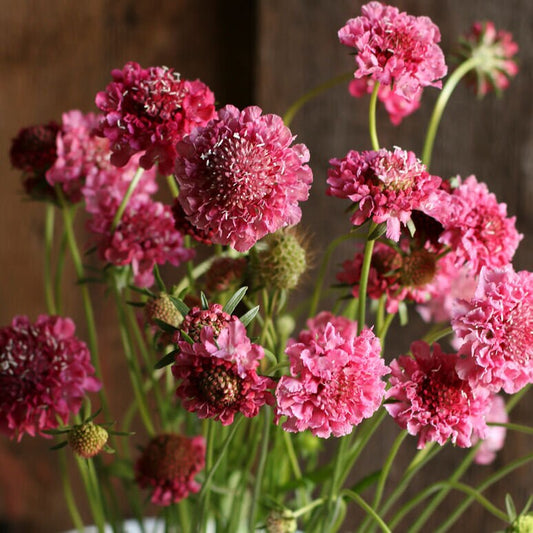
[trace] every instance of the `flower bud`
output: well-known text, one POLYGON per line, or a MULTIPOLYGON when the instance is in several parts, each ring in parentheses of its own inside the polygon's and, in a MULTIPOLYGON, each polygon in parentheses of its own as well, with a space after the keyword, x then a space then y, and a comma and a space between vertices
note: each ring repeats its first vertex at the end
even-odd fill
POLYGON ((178 327, 182 319, 181 315, 170 299, 169 295, 165 293, 160 293, 158 297, 152 299, 147 302, 144 309, 147 320, 151 323, 155 323, 155 319, 175 327, 178 327))
POLYGON ((84 458, 90 458, 98 454, 103 449, 107 442, 108 438, 108 433, 102 426, 96 425, 92 422, 87 422, 73 427, 68 434, 67 441, 70 446, 76 454, 84 458))
POLYGON ((297 529, 297 523, 291 511, 286 509, 284 510, 272 510, 269 514, 266 521, 266 528, 268 533, 294 533, 297 529))

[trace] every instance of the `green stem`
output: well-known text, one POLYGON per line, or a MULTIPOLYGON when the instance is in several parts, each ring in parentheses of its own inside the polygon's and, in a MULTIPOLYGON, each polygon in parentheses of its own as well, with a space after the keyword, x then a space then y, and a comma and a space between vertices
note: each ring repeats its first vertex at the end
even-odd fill
POLYGON ((407 431, 401 431, 398 435, 391 447, 388 457, 383 465, 376 489, 376 490, 372 506, 377 509, 381 501, 385 484, 392 466, 395 458, 403 442, 407 435, 407 431))
MULTIPOLYGON (((96 375, 101 379, 103 378, 100 363, 96 327, 91 299, 87 284, 84 281, 84 269, 79 249, 76 240, 73 222, 72 208, 68 205, 61 187, 58 184, 55 189, 62 208, 63 219, 67 242, 71 255, 81 292, 86 319, 88 338, 88 342, 91 355, 91 361, 95 369, 96 375)), ((110 419, 110 413, 106 397, 104 393, 104 387, 102 387, 99 396, 105 416, 110 419)))
MULTIPOLYGON (((359 334, 365 325, 366 315, 366 296, 369 273, 375 241, 367 238, 364 250, 364 254, 359 284, 358 307, 358 332, 359 334)), ((374 229, 376 225, 375 223, 371 223, 369 229, 369 236, 374 229)))
POLYGON ((75 502, 72 490, 71 481, 67 471, 67 465, 65 451, 64 449, 59 451, 59 464, 62 483, 65 499, 69 513, 72 519, 74 527, 81 533, 84 531, 84 524, 75 502))
POLYGON ((453 333, 453 327, 445 327, 447 328, 442 328, 435 331, 430 332, 424 336, 423 340, 430 345, 447 336, 453 333))
POLYGON ((167 184, 170 190, 173 197, 174 198, 176 198, 179 194, 179 190, 175 179, 173 175, 167 175, 166 178, 167 184))
POLYGON ((292 104, 283 116, 283 121, 287 127, 290 125, 294 117, 303 105, 317 96, 335 86, 353 79, 353 72, 349 72, 335 77, 317 86, 302 96, 292 104))
POLYGON ((67 235, 64 229, 60 242, 56 263, 56 268, 54 280, 54 294, 57 313, 60 314, 62 313, 62 304, 63 274, 66 254, 68 243, 67 235))
POLYGON ((46 207, 45 230, 45 248, 44 273, 44 285, 46 305, 49 313, 54 315, 57 314, 57 309, 54 297, 51 270, 52 272, 52 254, 54 227, 55 209, 53 205, 47 203, 46 207))
POLYGON ((102 506, 102 501, 100 496, 98 483, 93 476, 94 472, 89 467, 89 463, 90 459, 86 460, 76 456, 76 460, 81 477, 85 487, 95 526, 97 527, 99 533, 104 533, 105 529, 105 518, 102 506))
POLYGON ((355 492, 345 489, 342 494, 355 501, 379 526, 383 532, 388 533, 392 533, 391 529, 387 525, 370 505, 360 496, 355 492))
POLYGON ((270 437, 270 429, 272 422, 270 408, 264 408, 263 417, 264 417, 263 434, 262 432, 263 438, 261 445, 260 454, 256 474, 251 504, 250 503, 249 525, 248 530, 251 532, 255 531, 257 510, 258 502, 260 497, 266 461, 267 460, 270 437))
POLYGON ((113 288, 119 322, 119 328, 124 351, 128 365, 129 373, 136 402, 141 418, 146 429, 150 436, 154 435, 155 431, 148 409, 147 403, 142 384, 142 377, 138 362, 135 355, 128 332, 126 314, 123 308, 123 304, 120 293, 115 280, 113 280, 113 288))
POLYGON ((380 146, 377 133, 376 116, 378 94, 380 85, 380 83, 376 81, 374 85, 370 100, 369 109, 369 130, 372 148, 376 151, 379 150, 380 146))
POLYGON ((120 221, 129 201, 131 197, 143 174, 144 170, 142 167, 139 167, 136 172, 132 180, 129 185, 120 205, 116 212, 112 222, 111 229, 111 234, 115 231, 120 221))
POLYGON ((321 295, 322 289, 325 279, 329 262, 334 251, 344 241, 357 237, 356 232, 350 232, 340 236, 333 240, 327 247, 320 266, 309 307, 309 317, 312 317, 316 315, 321 295))
POLYGON ((431 162, 432 152, 437 131, 445 108, 454 90, 459 82, 468 72, 476 67, 479 64, 480 58, 472 57, 460 65, 449 77, 443 87, 436 102, 429 124, 422 153, 422 161, 429 170, 431 162))
MULTIPOLYGON (((479 494, 511 472, 533 460, 533 454, 528 454, 506 465, 491 476, 489 476, 486 480, 476 487, 476 494, 479 494)), ((456 521, 471 504, 475 498, 472 494, 462 502, 448 517, 434 533, 445 533, 456 521)), ((497 516, 507 523, 508 521, 508 516, 502 513, 502 516, 497 516)), ((486 508, 492 512, 488 507, 486 508)))

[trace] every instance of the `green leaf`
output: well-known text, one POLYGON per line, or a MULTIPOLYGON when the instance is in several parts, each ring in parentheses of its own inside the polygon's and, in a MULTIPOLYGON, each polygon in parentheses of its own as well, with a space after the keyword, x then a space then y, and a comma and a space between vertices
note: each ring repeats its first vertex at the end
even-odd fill
POLYGON ((201 290, 200 296, 201 300, 202 310, 206 310, 209 309, 209 303, 207 298, 204 292, 202 291, 201 290))
POLYGON ((180 334, 183 339, 191 345, 195 343, 195 342, 185 331, 181 330, 180 329, 180 334))
POLYGON ((146 304, 144 302, 134 301, 126 301, 126 304, 135 307, 141 307, 139 308, 145 307, 146 304))
POLYGON ((231 315, 244 296, 248 288, 246 286, 239 289, 226 303, 223 308, 223 311, 231 315))
POLYGON ((172 334, 179 330, 179 329, 159 319, 155 318, 154 317, 153 321, 159 328, 168 333, 172 334))
POLYGON ((164 356, 154 365, 154 369, 160 369, 165 367, 173 363, 174 363, 176 355, 181 351, 178 350, 173 350, 164 356))
POLYGON ((50 450, 57 450, 62 448, 66 446, 68 443, 67 441, 63 441, 50 448, 50 450))
POLYGON ((368 240, 375 240, 382 236, 386 232, 387 226, 385 222, 378 224, 370 234, 368 237, 368 240))
POLYGON ((243 315, 240 318, 240 320, 244 325, 246 327, 251 323, 256 316, 259 310, 260 306, 258 305, 251 309, 243 315))
POLYGON ((511 495, 507 493, 505 497, 505 503, 507 514, 509 518, 510 522, 512 522, 516 519, 517 515, 515 506, 511 495))
POLYGON ((169 295, 169 297, 172 303, 182 316, 186 316, 189 313, 190 309, 184 302, 182 299, 169 295))
POLYGON ((407 325, 408 321, 408 310, 406 305, 405 302, 401 301, 398 305, 398 313, 400 320, 401 327, 407 325))

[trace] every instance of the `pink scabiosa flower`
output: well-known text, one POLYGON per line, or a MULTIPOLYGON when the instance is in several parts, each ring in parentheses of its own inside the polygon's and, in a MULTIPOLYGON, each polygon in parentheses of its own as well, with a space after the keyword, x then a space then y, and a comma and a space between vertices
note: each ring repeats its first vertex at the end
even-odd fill
POLYGON ((499 93, 509 87, 510 79, 518 74, 518 67, 515 57, 518 51, 518 46, 510 33, 503 30, 497 30, 492 21, 474 23, 468 34, 460 39, 457 57, 458 61, 465 61, 473 58, 477 60, 476 66, 465 78, 468 83, 475 88, 477 95, 481 97, 492 91, 499 93))
POLYGON ((96 105, 105 114, 99 128, 99 133, 110 140, 112 153, 111 162, 115 165, 123 167, 134 153, 143 152, 140 163, 143 168, 149 169, 157 162, 161 173, 166 174, 172 173, 176 156, 175 144, 196 126, 204 125, 216 115, 214 107, 214 95, 208 87, 200 81, 181 80, 179 74, 166 67, 150 67, 146 69, 134 62, 129 62, 121 69, 112 70, 113 81, 104 90, 96 95, 96 105))
POLYGON ((458 267, 456 264, 456 258, 452 252, 439 259, 434 279, 426 286, 429 298, 418 305, 417 310, 421 317, 428 322, 442 322, 451 320, 454 306, 458 299, 467 299, 474 295, 477 284, 477 277, 473 276, 465 265, 458 267))
POLYGON ((290 361, 290 376, 281 376, 275 392, 277 402, 276 417, 277 423, 283 417, 287 417, 281 426, 288 432, 301 432, 309 429, 315 436, 326 438, 332 435, 339 437, 350 433, 355 425, 359 424, 364 418, 369 418, 380 406, 385 390, 385 382, 381 379, 389 370, 380 355, 381 349, 379 339, 366 327, 357 335, 357 324, 342 317, 336 317, 327 311, 308 322, 309 330, 301 331, 298 340, 290 339, 286 351, 290 361))
POLYGON ((385 404, 385 408, 398 424, 412 435, 418 435, 418 449, 423 448, 427 442, 436 442, 443 446, 448 440, 461 447, 471 447, 473 434, 484 438, 486 427, 484 416, 491 402, 487 389, 473 389, 467 381, 460 378, 455 369, 458 358, 457 354, 443 353, 439 345, 435 343, 432 348, 424 341, 416 341, 411 346, 412 356, 404 355, 391 362, 391 376, 389 380, 391 386, 386 393, 386 398, 391 402, 385 404))
POLYGON ((270 378, 259 376, 256 371, 260 361, 264 356, 263 348, 259 345, 252 343, 247 336, 245 327, 235 315, 226 320, 218 313, 218 309, 211 308, 208 312, 215 316, 202 316, 196 311, 197 320, 189 321, 185 318, 182 326, 187 332, 192 343, 185 340, 178 341, 179 352, 172 367, 173 376, 180 381, 176 393, 182 400, 183 407, 189 411, 196 413, 199 418, 212 418, 227 426, 233 422, 235 414, 240 413, 249 418, 256 416, 263 405, 274 403, 270 390, 275 386, 270 378), (194 338, 197 333, 199 338, 194 338), (203 325, 204 319, 207 324, 203 325))
POLYGON ((516 393, 527 384, 533 382, 533 273, 525 271, 515 272, 511 264, 501 269, 491 270, 485 268, 481 270, 479 281, 473 298, 469 301, 463 300, 459 301, 454 311, 452 326, 457 336, 462 340, 463 344, 459 350, 460 358, 457 365, 459 375, 474 385, 481 385, 497 393, 501 389, 510 394, 516 393))
POLYGON ((485 183, 478 182, 475 176, 471 175, 464 180, 459 177, 453 180, 453 187, 450 193, 442 191, 435 195, 433 205, 425 211, 434 216, 443 225, 444 229, 439 239, 441 243, 450 247, 456 258, 457 267, 466 264, 473 275, 478 275, 482 267, 499 268, 510 263, 523 236, 516 229, 516 217, 508 217, 506 204, 497 202, 495 195, 489 191, 485 183))
POLYGON ((16 316, 10 326, 0 328, 0 430, 5 433, 20 440, 25 433, 32 436, 43 435, 43 431, 59 427, 60 422, 66 424, 70 415, 78 413, 83 399, 87 392, 100 390, 101 383, 94 376, 94 369, 90 362, 90 355, 85 343, 74 336, 75 326, 71 319, 54 316, 40 315, 34 324, 25 316, 16 316))
POLYGON ((146 202, 128 205, 115 229, 112 229, 113 218, 104 214, 96 215, 88 222, 87 227, 94 234, 100 257, 107 262, 117 266, 131 265, 135 284, 140 287, 148 287, 154 284, 153 266, 169 263, 176 266, 192 258, 194 251, 184 247, 183 236, 175 228, 170 206, 165 205, 148 199, 146 202))
POLYGON ((428 173, 425 166, 416 157, 414 153, 396 147, 393 151, 385 150, 356 152, 352 150, 343 158, 330 160, 331 167, 328 172, 328 185, 327 194, 340 198, 346 198, 357 204, 351 218, 352 225, 361 225, 370 218, 376 223, 387 223, 386 237, 398 241, 400 237, 400 225, 408 223, 413 210, 421 210, 430 199, 432 194, 440 185, 441 179, 428 173))
POLYGON ((407 100, 412 100, 423 87, 430 86, 441 87, 440 79, 447 73, 444 55, 438 44, 441 36, 438 27, 427 17, 415 17, 399 11, 396 7, 388 6, 375 1, 362 5, 361 16, 348 20, 345 26, 339 30, 338 36, 341 43, 355 49, 355 57, 357 68, 354 74, 355 78, 369 78, 383 85, 391 86, 393 91, 407 100))
MULTIPOLYGON (((413 94, 412 98, 408 99, 394 91, 389 85, 380 85, 378 92, 378 99, 383 103, 392 124, 396 126, 400 124, 405 117, 413 113, 419 108, 422 95, 422 89, 420 89, 413 94)), ((375 81, 369 78, 359 78, 351 81, 349 85, 349 93, 356 98, 372 93, 375 81)))
POLYGON ((177 147, 179 155, 176 165, 176 178, 180 188, 179 200, 189 222, 201 230, 212 235, 213 243, 229 245, 241 252, 248 250, 260 238, 285 226, 296 224, 300 221, 301 213, 298 203, 307 199, 312 178, 312 172, 308 165, 309 152, 303 144, 290 145, 294 138, 280 117, 272 114, 262 115, 260 107, 252 106, 240 111, 233 106, 229 105, 219 110, 218 119, 211 121, 207 126, 198 128, 180 142, 177 147))
POLYGON ((56 138, 57 157, 53 164, 46 172, 46 178, 51 187, 59 183, 69 201, 73 203, 79 202, 82 198, 81 190, 87 177, 107 169, 111 166, 109 144, 107 140, 97 137, 94 132, 100 117, 92 113, 84 114, 76 109, 62 114, 62 124, 56 138))
POLYGON ((199 492, 200 486, 194 477, 205 467, 205 441, 200 435, 192 438, 181 435, 170 433, 163 433, 152 438, 142 452, 135 465, 135 481, 142 488, 152 488, 151 503, 160 506, 168 506, 185 498, 191 493, 199 492))
MULTIPOLYGON (((496 453, 503 448, 506 436, 506 428, 496 425, 487 427, 486 435, 481 442, 474 458, 474 462, 485 465, 493 462, 496 457, 496 453)), ((503 424, 508 423, 509 419, 504 400, 500 395, 492 395, 490 407, 486 415, 486 422, 491 423, 503 424)), ((475 439, 472 444, 475 444, 475 439)))

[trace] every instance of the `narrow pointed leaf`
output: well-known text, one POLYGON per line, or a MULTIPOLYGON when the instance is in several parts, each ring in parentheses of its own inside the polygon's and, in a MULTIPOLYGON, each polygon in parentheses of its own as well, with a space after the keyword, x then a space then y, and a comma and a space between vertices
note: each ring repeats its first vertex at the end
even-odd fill
POLYGON ((231 315, 244 296, 248 288, 245 286, 238 290, 226 303, 223 308, 223 311, 231 315))
POLYGON ((201 299, 201 303, 202 307, 203 310, 207 310, 209 307, 209 303, 206 296, 203 291, 202 291, 200 295, 201 299))
POLYGON ((186 316, 189 313, 190 309, 183 301, 182 299, 171 296, 169 296, 170 299, 173 304, 182 316, 186 316))
POLYGON ((251 309, 243 315, 240 318, 240 320, 244 325, 246 327, 249 325, 256 316, 259 310, 260 306, 258 305, 251 309))
POLYGON ((153 322, 164 331, 172 334, 179 330, 175 327, 159 319, 155 318, 152 318, 153 322))
POLYGON ((63 441, 50 448, 50 450, 57 450, 62 448, 66 446, 68 443, 67 441, 63 441))
POLYGON ((175 350, 171 352, 170 352, 164 356, 154 365, 154 369, 160 369, 165 367, 175 362, 175 357, 179 352, 179 350, 175 350))

